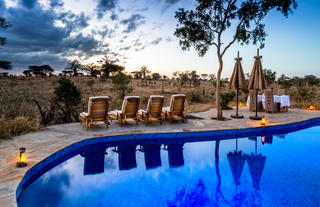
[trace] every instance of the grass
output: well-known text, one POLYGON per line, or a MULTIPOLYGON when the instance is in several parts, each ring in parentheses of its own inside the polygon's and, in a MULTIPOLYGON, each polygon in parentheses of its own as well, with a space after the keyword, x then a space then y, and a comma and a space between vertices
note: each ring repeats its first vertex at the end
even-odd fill
MULTIPOLYGON (((48 106, 54 90, 60 77, 0 77, 0 139, 15 136, 37 130, 43 126, 39 126, 40 120, 40 115, 37 107, 33 100, 35 99, 43 106, 48 106)), ((177 87, 177 83, 169 81, 165 82, 164 93, 162 93, 162 81, 150 81, 147 86, 139 80, 132 80, 130 84, 134 89, 129 95, 139 95, 141 98, 140 108, 146 108, 149 96, 160 94, 165 96, 165 106, 169 105, 171 95, 177 93, 182 93, 186 94, 187 100, 185 107, 187 113, 204 111, 214 106, 215 101, 213 84, 209 82, 201 81, 201 85, 195 88, 190 88, 189 84, 177 87)), ((115 92, 111 91, 111 81, 103 79, 91 77, 69 77, 81 91, 82 97, 79 112, 87 110, 88 98, 92 96, 102 96, 106 95, 111 98, 109 110, 121 109, 122 101, 115 92)), ((301 108, 305 108, 312 104, 318 109, 320 108, 320 86, 299 88, 292 86, 288 91, 292 107, 301 108)), ((247 93, 242 92, 239 96, 239 101, 246 104, 247 93)), ((279 87, 277 84, 272 84, 275 93, 279 87)), ((229 91, 227 83, 221 92, 229 91)), ((261 89, 259 93, 264 93, 261 89)), ((230 106, 234 105, 233 101, 230 106)))

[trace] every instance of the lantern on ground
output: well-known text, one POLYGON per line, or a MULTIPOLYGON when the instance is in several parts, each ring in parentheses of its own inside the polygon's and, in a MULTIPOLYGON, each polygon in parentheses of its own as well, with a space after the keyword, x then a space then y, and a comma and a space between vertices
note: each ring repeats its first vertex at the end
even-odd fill
POLYGON ((19 167, 23 167, 27 166, 26 159, 27 161, 26 153, 26 149, 25 147, 21 147, 19 150, 19 156, 18 154, 17 165, 15 166, 19 167))
POLYGON ((310 110, 314 110, 314 106, 311 105, 309 108, 310 110))
POLYGON ((264 117, 262 117, 260 124, 260 125, 265 126, 266 124, 266 118, 264 117))

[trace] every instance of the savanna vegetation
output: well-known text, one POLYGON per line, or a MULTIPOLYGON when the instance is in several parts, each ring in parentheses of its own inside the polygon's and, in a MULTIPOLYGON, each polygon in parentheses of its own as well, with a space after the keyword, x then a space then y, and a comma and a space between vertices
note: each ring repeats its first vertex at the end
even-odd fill
MULTIPOLYGON (((157 73, 152 73, 145 65, 141 69, 131 73, 126 73, 122 70, 117 72, 111 72, 109 79, 102 76, 91 76, 90 74, 79 76, 74 73, 70 76, 66 75, 60 77, 49 73, 45 75, 20 76, 6 75, 0 76, 0 137, 5 138, 33 131, 48 125, 72 122, 78 121, 78 114, 82 111, 86 111, 87 107, 88 97, 93 96, 108 95, 111 99, 110 106, 110 110, 119 109, 122 103, 123 97, 127 95, 139 95, 141 98, 141 108, 145 108, 150 95, 161 94, 165 96, 165 105, 169 105, 170 95, 177 93, 184 93, 187 97, 186 109, 188 113, 206 110, 214 106, 215 99, 216 77, 214 74, 199 74, 195 71, 174 72, 171 78, 157 73)), ((320 79, 312 75, 308 75, 304 77, 294 77, 290 78, 282 74, 279 78, 276 78, 276 73, 269 69, 264 69, 265 75, 268 84, 268 88, 273 88, 275 92, 279 88, 286 88, 287 92, 290 97, 292 107, 305 108, 312 104, 318 108, 320 107, 320 79)), ((235 104, 235 93, 228 88, 229 83, 227 78, 221 80, 221 88, 220 101, 222 109, 228 109, 235 104)), ((245 104, 248 94, 248 90, 242 90, 239 97, 240 102, 245 104)))

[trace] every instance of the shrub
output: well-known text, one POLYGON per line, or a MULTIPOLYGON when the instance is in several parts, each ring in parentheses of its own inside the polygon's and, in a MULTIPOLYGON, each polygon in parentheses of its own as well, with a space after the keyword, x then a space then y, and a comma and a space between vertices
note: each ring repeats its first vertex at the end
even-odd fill
POLYGON ((220 103, 223 110, 230 109, 230 107, 228 106, 230 102, 231 101, 233 100, 235 96, 235 92, 227 92, 225 93, 221 93, 220 96, 220 103))
POLYGON ((202 103, 204 102, 204 98, 202 93, 204 93, 200 90, 196 89, 194 90, 192 90, 188 91, 186 95, 187 95, 188 100, 192 103, 202 103))
POLYGON ((123 99, 125 96, 133 91, 133 88, 128 86, 131 80, 131 76, 127 75, 126 74, 122 72, 118 72, 117 74, 111 77, 112 83, 112 90, 118 93, 120 99, 123 99))
POLYGON ((5 118, 3 116, 0 120, 0 139, 4 139, 19 135, 24 134, 35 131, 39 129, 39 125, 37 121, 33 120, 29 120, 25 117, 16 117, 16 118, 12 120, 8 120, 5 118))

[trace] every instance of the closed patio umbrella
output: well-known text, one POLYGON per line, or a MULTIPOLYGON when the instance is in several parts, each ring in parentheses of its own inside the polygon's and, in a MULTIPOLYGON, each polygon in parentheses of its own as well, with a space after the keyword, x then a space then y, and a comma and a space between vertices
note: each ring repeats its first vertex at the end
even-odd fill
MULTIPOLYGON (((255 58, 255 60, 252 71, 250 77, 248 87, 249 90, 256 90, 256 112, 255 116, 250 116, 250 119, 259 120, 263 119, 262 118, 262 117, 257 115, 258 105, 258 90, 261 90, 266 89, 266 83, 262 68, 261 60, 262 56, 259 56, 259 48, 257 51, 257 56, 253 57, 255 58)), ((254 98, 252 97, 251 97, 249 98, 254 98)))
POLYGON ((235 58, 236 62, 230 81, 229 87, 233 89, 236 89, 236 100, 237 104, 236 109, 236 113, 235 115, 231 115, 232 118, 243 118, 243 115, 239 115, 238 112, 238 90, 247 88, 247 86, 243 70, 241 64, 241 60, 243 59, 239 57, 239 50, 237 58, 235 58))
POLYGON ((261 154, 255 154, 255 156, 252 152, 251 155, 247 155, 247 161, 249 169, 253 184, 253 188, 257 190, 261 189, 260 188, 260 182, 262 174, 266 161, 266 156, 264 156, 261 154))

